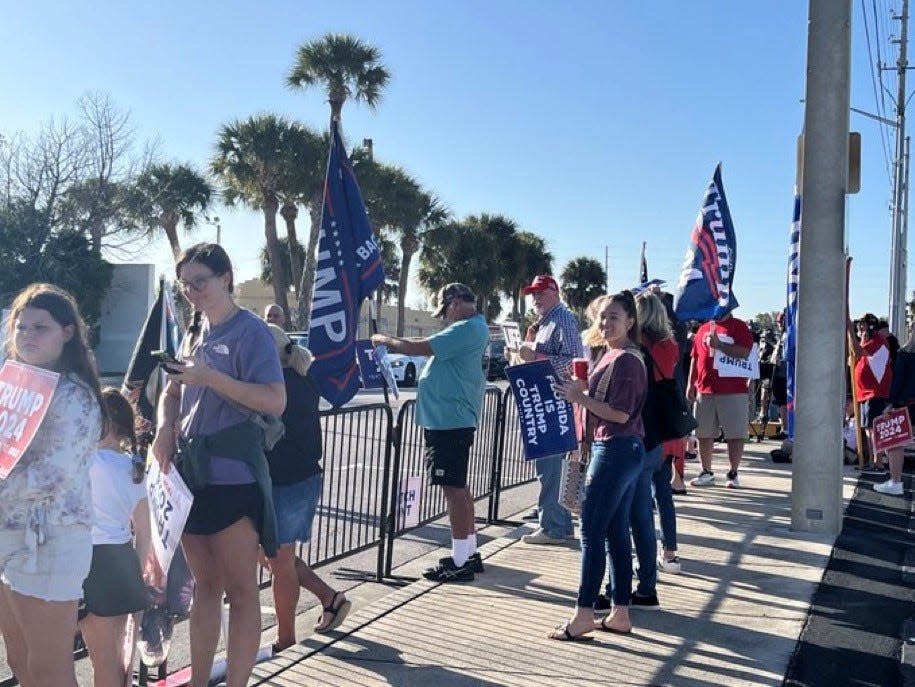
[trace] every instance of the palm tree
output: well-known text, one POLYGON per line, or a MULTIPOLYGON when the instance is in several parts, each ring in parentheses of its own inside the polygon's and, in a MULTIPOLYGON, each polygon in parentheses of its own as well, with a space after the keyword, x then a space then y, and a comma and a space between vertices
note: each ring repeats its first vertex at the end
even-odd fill
POLYGON ((298 48, 294 65, 287 78, 287 86, 301 90, 319 85, 325 90, 331 110, 331 121, 340 121, 343 104, 349 99, 364 103, 374 110, 380 100, 382 91, 389 81, 390 74, 380 62, 381 55, 378 49, 351 35, 327 33, 322 38, 303 44, 298 48))
POLYGON ((581 256, 573 259, 567 264, 560 275, 561 287, 561 292, 567 305, 577 313, 581 319, 587 306, 594 298, 605 293, 606 273, 600 262, 592 258, 581 256))
POLYGON ((218 132, 215 156, 211 162, 211 170, 223 186, 223 196, 227 204, 232 205, 237 202, 262 210, 264 217, 264 232, 270 261, 275 302, 288 312, 287 289, 283 283, 282 270, 276 268, 281 262, 276 223, 276 217, 279 207, 279 182, 287 157, 285 150, 289 142, 291 125, 286 119, 269 114, 254 116, 223 125, 218 132))
POLYGON ((135 199, 138 205, 135 210, 149 233, 153 234, 160 228, 165 234, 177 263, 181 250, 177 229, 180 222, 187 233, 196 227, 197 216, 208 209, 214 188, 207 180, 186 163, 177 165, 166 163, 150 165, 142 172, 134 185, 135 199))
MULTIPOLYGON (((324 89, 331 111, 331 123, 340 121, 344 103, 349 99, 364 103, 374 110, 380 100, 382 91, 389 81, 390 74, 380 62, 380 50, 350 35, 328 33, 321 38, 299 46, 293 67, 287 77, 287 86, 302 90, 316 86, 324 89)), ((316 192, 308 203, 311 216, 311 229, 306 256, 306 264, 302 276, 298 309, 300 321, 303 325, 310 320, 311 299, 316 263, 316 252, 320 227, 323 197, 322 192, 316 192)))

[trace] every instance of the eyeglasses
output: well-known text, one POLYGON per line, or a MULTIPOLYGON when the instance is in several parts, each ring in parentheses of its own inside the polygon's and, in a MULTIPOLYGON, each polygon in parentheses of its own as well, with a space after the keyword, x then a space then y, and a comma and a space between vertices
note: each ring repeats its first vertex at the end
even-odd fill
POLYGON ((192 290, 198 292, 202 291, 210 280, 221 275, 211 274, 207 276, 203 276, 188 280, 178 279, 178 283, 184 291, 192 290))

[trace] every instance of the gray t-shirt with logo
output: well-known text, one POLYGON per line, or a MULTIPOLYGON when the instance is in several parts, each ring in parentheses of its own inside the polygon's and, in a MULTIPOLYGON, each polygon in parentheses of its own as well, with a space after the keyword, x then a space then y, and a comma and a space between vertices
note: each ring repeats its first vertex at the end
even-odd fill
MULTIPOLYGON (((243 382, 263 384, 284 382, 282 370, 273 338, 265 323, 250 311, 241 309, 229 319, 211 328, 205 317, 202 323, 202 337, 192 351, 213 368, 243 382)), ((210 435, 246 419, 251 414, 206 386, 182 386, 179 418, 182 437, 190 437, 210 435)), ((211 484, 232 485, 254 483, 254 477, 249 467, 243 462, 230 458, 214 456, 211 465, 211 484)))

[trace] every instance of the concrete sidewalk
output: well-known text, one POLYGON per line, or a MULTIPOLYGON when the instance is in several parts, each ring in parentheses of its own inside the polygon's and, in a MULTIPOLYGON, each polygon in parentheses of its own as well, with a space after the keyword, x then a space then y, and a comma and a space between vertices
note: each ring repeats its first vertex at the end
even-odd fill
MULTIPOLYGON (((662 612, 632 610, 633 634, 624 636, 595 632, 596 641, 584 645, 547 640, 547 631, 570 616, 578 587, 580 554, 577 548, 530 546, 518 541, 531 527, 518 527, 481 548, 487 571, 468 584, 438 584, 420 580, 383 597, 351 615, 335 636, 310 638, 257 667, 249 685, 432 685, 439 687, 454 685, 577 685, 588 684, 639 685, 780 685, 831 551, 833 539, 790 532, 790 467, 770 463, 768 452, 776 443, 747 444, 746 467, 741 471, 742 489, 691 488, 688 496, 676 497, 682 574, 660 574, 658 590, 662 612)), ((438 551, 399 568, 397 575, 415 576, 444 552, 438 551)), ((846 501, 852 495, 857 474, 848 469, 844 489, 846 501)), ((697 472, 697 463, 687 463, 688 477, 697 472)), ((723 469, 725 457, 718 453, 715 466, 723 469)))

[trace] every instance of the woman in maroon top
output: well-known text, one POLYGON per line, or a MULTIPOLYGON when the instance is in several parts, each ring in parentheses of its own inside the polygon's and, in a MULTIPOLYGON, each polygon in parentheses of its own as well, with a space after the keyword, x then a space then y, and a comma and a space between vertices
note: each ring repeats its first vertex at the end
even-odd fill
POLYGON ((583 390, 577 381, 566 382, 557 390, 562 397, 585 408, 589 416, 592 444, 585 495, 581 515, 581 578, 575 613, 570 620, 554 629, 548 637, 563 641, 591 640, 586 634, 596 629, 617 633, 631 633, 628 609, 631 597, 632 573, 629 534, 629 513, 624 504, 631 503, 631 494, 645 459, 641 413, 646 393, 646 371, 637 343, 639 329, 635 302, 631 292, 626 291, 605 298, 599 310, 599 320, 607 350, 589 378, 587 390, 583 390), (595 623, 594 609, 604 575, 608 549, 613 571, 614 583, 613 598, 615 608, 610 615, 595 623), (605 375, 609 375, 609 383, 600 384, 605 375), (603 386, 607 392, 598 393, 603 386))

